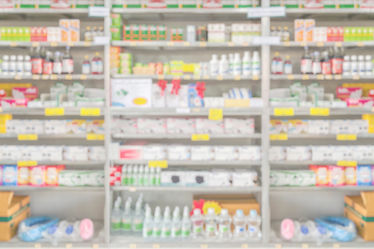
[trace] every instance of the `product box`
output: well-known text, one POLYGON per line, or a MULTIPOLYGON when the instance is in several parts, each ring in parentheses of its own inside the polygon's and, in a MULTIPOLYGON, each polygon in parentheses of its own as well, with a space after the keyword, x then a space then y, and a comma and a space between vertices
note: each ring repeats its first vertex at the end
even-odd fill
POLYGON ((371 167, 370 165, 358 165, 357 168, 357 185, 362 186, 370 186, 372 182, 372 178, 371 167))
POLYGON ((344 200, 345 204, 344 212, 345 216, 354 222, 356 226, 359 235, 365 240, 374 241, 374 192, 361 192, 359 196, 345 196, 344 200))
POLYGON ((151 101, 152 85, 152 79, 112 79, 112 93, 111 98, 112 106, 119 107, 151 107, 152 105, 151 101))
POLYGON ((18 184, 16 185, 20 186, 25 185, 29 185, 30 179, 30 167, 28 166, 18 166, 18 184))
POLYGON ((357 185, 357 167, 345 167, 344 172, 345 170, 345 184, 348 185, 353 185, 353 186, 357 185))
POLYGON ((17 185, 18 175, 17 165, 4 165, 3 168, 3 179, 2 181, 4 186, 15 186, 17 185))
POLYGON ((336 186, 341 186, 345 185, 345 178, 344 167, 343 167, 331 165, 329 166, 328 166, 329 184, 329 186, 333 187, 336 186))
POLYGON ((0 241, 9 241, 12 237, 16 235, 18 228, 18 224, 23 220, 30 216, 30 196, 14 196, 14 192, 0 192, 0 215, 1 219, 0 224, 0 241))
POLYGON ((314 171, 316 176, 316 186, 327 186, 329 182, 328 166, 311 165, 310 164, 309 169, 314 171))

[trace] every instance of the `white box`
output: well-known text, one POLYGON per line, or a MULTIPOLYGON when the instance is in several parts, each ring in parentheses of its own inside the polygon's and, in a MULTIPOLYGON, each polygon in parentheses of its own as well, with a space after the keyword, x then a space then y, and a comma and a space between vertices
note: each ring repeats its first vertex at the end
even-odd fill
POLYGON ((286 147, 278 146, 271 146, 269 152, 269 160, 272 161, 285 161, 286 159, 286 147))
POLYGON ((190 148, 189 146, 179 145, 169 145, 167 148, 167 159, 170 160, 177 160, 175 161, 184 160, 190 160, 191 158, 190 148))
POLYGON ((138 133, 143 134, 166 134, 166 120, 162 118, 152 118, 154 119, 146 118, 138 118, 137 121, 138 133))
POLYGON ((195 119, 183 118, 167 118, 166 121, 166 125, 167 133, 172 134, 191 134, 195 133, 195 119))
POLYGON ((214 152, 213 147, 209 146, 192 146, 191 149, 191 160, 196 161, 207 161, 214 160, 214 152))
POLYGON ((232 173, 232 185, 235 186, 257 186, 258 184, 258 175, 256 171, 237 170, 236 171, 232 173))
POLYGON ((224 133, 223 122, 223 121, 210 120, 205 118, 197 118, 196 121, 196 132, 199 133, 217 134, 221 134, 224 133))
POLYGON ((231 172, 227 171, 219 170, 213 170, 209 176, 208 183, 207 185, 210 186, 231 186, 231 180, 232 176, 231 172))
POLYGON ((234 161, 238 160, 238 154, 237 147, 233 146, 215 146, 214 149, 214 160, 219 161, 234 161))
POLYGON ((64 147, 64 160, 73 161, 87 161, 88 159, 88 147, 78 146, 66 146, 68 147, 64 147))
POLYGON ((111 82, 112 91, 111 96, 111 100, 112 106, 117 107, 152 107, 152 79, 112 79, 111 82))
POLYGON ((261 148, 258 146, 239 146, 237 147, 238 151, 238 160, 242 160, 257 161, 261 160, 261 148))
POLYGON ((224 127, 225 133, 230 134, 254 134, 255 130, 255 126, 254 119, 250 118, 246 119, 228 118, 225 118, 224 121, 224 127))
POLYGON ((148 145, 143 147, 143 160, 164 160, 167 158, 166 155, 166 150, 165 146, 161 145, 148 145))

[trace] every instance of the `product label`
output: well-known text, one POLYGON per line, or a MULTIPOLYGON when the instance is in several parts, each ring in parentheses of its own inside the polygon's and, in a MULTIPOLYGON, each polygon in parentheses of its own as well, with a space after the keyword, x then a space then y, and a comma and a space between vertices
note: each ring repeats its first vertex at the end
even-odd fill
POLYGON ((101 111, 100 108, 81 108, 80 111, 80 115, 83 116, 100 116, 101 111))
POLYGON ((18 134, 18 140, 23 141, 31 141, 38 140, 38 135, 36 134, 18 134))
POLYGON ((292 108, 274 108, 274 113, 273 111, 274 116, 294 116, 294 109, 292 108))
POLYGON ((182 231, 182 236, 185 237, 189 237, 190 235, 190 230, 188 229, 185 230, 184 228, 182 231))
POLYGON ((330 112, 330 109, 328 108, 321 108, 317 107, 314 107, 310 108, 310 115, 313 116, 329 116, 330 112))
POLYGON ((210 139, 210 138, 209 134, 194 134, 191 136, 191 140, 194 141, 209 141, 210 139))
POLYGON ((38 164, 38 162, 36 161, 18 161, 17 164, 17 166, 37 166, 38 164))
POLYGON ((113 221, 112 219, 112 229, 115 230, 119 230, 121 227, 121 222, 116 220, 117 221, 113 221))
POLYGON ((193 230, 195 234, 203 233, 202 232, 202 227, 200 226, 194 226, 193 230))
POLYGON ((131 231, 131 223, 122 223, 122 229, 125 231, 131 231))
POLYGON ((284 140, 288 140, 288 134, 283 133, 281 134, 271 134, 270 136, 270 140, 280 140, 280 141, 284 140))
POLYGON ((149 160, 148 165, 151 169, 153 167, 168 168, 168 161, 164 160, 159 160, 157 161, 150 161, 149 160))
POLYGON ((45 108, 45 116, 64 116, 64 108, 45 108))
POLYGON ((209 109, 209 120, 214 120, 218 121, 223 119, 223 110, 221 109, 209 109))

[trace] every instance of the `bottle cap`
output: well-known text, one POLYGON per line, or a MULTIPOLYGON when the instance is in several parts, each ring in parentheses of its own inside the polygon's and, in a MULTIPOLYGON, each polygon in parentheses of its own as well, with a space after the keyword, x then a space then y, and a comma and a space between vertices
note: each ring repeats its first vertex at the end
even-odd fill
POLYGON ((221 215, 226 215, 224 216, 228 215, 228 210, 226 209, 221 209, 221 215))
POLYGON ((208 208, 208 214, 210 215, 214 215, 215 213, 215 209, 213 208, 208 208))
POLYGON ((199 209, 194 209, 193 214, 196 215, 200 215, 201 214, 201 210, 199 209))
POLYGON ((250 212, 250 217, 256 217, 257 215, 257 211, 253 209, 251 209, 250 212))
POLYGON ((236 216, 240 217, 244 217, 244 214, 242 209, 237 209, 236 212, 236 216))

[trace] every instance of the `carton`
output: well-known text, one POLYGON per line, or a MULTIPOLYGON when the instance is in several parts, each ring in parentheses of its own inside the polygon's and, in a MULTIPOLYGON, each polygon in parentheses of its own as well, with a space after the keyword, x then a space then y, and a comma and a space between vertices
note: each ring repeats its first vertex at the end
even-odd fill
POLYGON ((69 42, 70 40, 70 31, 69 33, 70 20, 68 19, 61 19, 59 20, 59 24, 61 31, 61 42, 69 42))
POLYGON ((14 196, 14 192, 0 192, 0 241, 9 241, 16 233, 18 228, 18 224, 23 220, 30 216, 30 200, 29 196, 14 196))
POLYGON ((304 41, 309 42, 313 42, 313 36, 315 25, 315 20, 313 19, 308 19, 304 21, 304 26, 305 30, 304 37, 304 41))
POLYGON ((345 196, 344 200, 345 204, 344 212, 346 217, 352 220, 355 224, 357 228, 358 234, 365 240, 374 241, 374 192, 361 192, 359 196, 345 196))
POLYGON ((295 29, 294 36, 295 36, 294 39, 296 42, 302 42, 304 41, 305 27, 305 20, 301 19, 296 19, 294 23, 294 31, 295 29))
POLYGON ((80 20, 78 19, 73 19, 69 21, 69 36, 70 42, 79 42, 80 40, 80 20))

